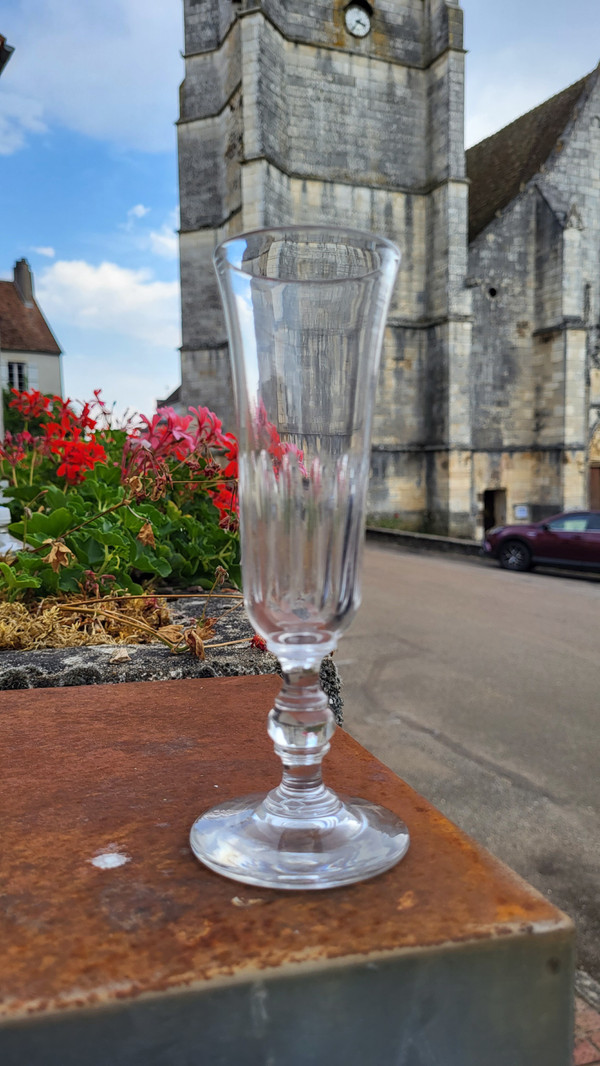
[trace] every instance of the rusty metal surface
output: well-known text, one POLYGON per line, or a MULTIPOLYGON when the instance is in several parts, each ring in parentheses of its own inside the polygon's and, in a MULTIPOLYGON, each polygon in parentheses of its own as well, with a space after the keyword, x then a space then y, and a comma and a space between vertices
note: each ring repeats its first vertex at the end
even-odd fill
POLYGON ((0 862, 0 1016, 6 1020, 68 1007, 91 1006, 281 967, 313 965, 322 962, 514 935, 531 936, 550 930, 571 936, 569 919, 461 832, 340 729, 324 765, 327 782, 339 790, 385 804, 405 819, 412 837, 408 856, 393 871, 362 884, 323 892, 284 892, 240 886, 205 869, 193 857, 186 842, 193 818, 217 800, 265 789, 278 782, 279 766, 266 733, 265 718, 280 679, 262 676, 11 692, 1 696, 2 763, 0 791, 2 842, 0 862))

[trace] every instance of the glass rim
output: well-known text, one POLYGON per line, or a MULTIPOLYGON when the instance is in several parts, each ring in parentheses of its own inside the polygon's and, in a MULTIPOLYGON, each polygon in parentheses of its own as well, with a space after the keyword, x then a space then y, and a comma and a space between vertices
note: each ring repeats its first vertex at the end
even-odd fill
POLYGON ((341 235, 357 241, 366 239, 376 242, 383 248, 392 253, 398 266, 401 260, 401 252, 397 245, 389 239, 371 231, 348 227, 317 224, 292 224, 283 226, 263 227, 238 233, 221 242, 215 247, 212 258, 216 269, 222 265, 231 272, 256 281, 300 285, 332 285, 351 282, 360 282, 379 273, 378 269, 366 271, 353 277, 315 278, 316 279, 305 278, 301 279, 255 275, 231 263, 227 256, 227 248, 239 239, 250 238, 270 234, 276 235, 291 234, 324 234, 341 235))

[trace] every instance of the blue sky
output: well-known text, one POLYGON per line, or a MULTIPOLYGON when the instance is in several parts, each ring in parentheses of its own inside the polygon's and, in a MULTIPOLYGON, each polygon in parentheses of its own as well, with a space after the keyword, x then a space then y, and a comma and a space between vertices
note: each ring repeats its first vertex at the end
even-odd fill
MULTIPOLYGON (((0 277, 11 277, 14 260, 25 255, 34 270, 37 297, 65 353, 63 366, 66 392, 83 400, 100 386, 107 401, 148 411, 179 382, 179 305, 176 231, 178 197, 175 122, 178 111, 178 87, 183 74, 182 2, 175 0, 1 0, 0 31, 16 49, 0 79, 0 191, 2 210, 0 277)), ((600 1, 594 0, 464 0, 467 58, 466 143, 474 143, 587 73, 600 59, 600 1)))

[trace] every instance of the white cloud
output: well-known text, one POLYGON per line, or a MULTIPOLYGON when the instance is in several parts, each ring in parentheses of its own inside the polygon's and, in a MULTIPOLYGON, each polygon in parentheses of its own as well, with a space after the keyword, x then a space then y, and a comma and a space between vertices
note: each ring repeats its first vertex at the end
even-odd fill
POLYGON ((179 214, 178 209, 174 209, 170 214, 165 222, 159 230, 152 230, 149 235, 149 245, 150 249, 154 254, 167 259, 177 259, 179 252, 179 245, 178 236, 176 231, 179 223, 179 214))
POLYGON ((151 250, 155 254, 168 259, 173 259, 177 258, 179 248, 177 235, 170 227, 165 224, 159 231, 151 231, 149 237, 151 250))
POLYGON ((103 262, 98 267, 83 261, 60 260, 47 268, 40 276, 36 285, 36 292, 45 315, 59 336, 65 328, 78 327, 103 332, 108 337, 115 334, 140 341, 153 347, 173 350, 180 345, 179 306, 179 285, 177 281, 165 282, 155 280, 150 270, 130 270, 110 262, 103 262))
POLYGON ((4 12, 2 31, 16 49, 2 77, 3 102, 0 153, 9 154, 21 147, 29 135, 56 124, 125 149, 138 149, 149 152, 174 150, 175 139, 173 126, 178 107, 177 89, 183 73, 180 52, 183 42, 181 4, 175 0, 151 4, 144 0, 63 0, 13 0, 4 12))
POLYGON ((56 253, 54 248, 49 246, 41 246, 37 247, 33 247, 31 250, 38 254, 48 258, 54 258, 56 253))
POLYGON ((141 204, 138 204, 128 210, 128 218, 142 218, 149 213, 151 209, 141 204))
POLYGON ((0 111, 0 155, 10 155, 24 146, 29 133, 43 133, 47 128, 42 116, 43 108, 40 102, 26 94, 9 91, 2 93, 2 103, 0 111))

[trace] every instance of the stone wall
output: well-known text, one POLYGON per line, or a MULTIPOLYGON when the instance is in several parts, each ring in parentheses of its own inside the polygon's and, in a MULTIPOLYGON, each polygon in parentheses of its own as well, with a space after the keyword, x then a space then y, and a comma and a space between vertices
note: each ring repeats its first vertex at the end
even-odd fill
POLYGON ((588 495, 586 455, 591 429, 598 417, 598 387, 593 355, 600 331, 600 86, 593 79, 590 93, 575 112, 552 156, 522 192, 470 245, 469 274, 473 288, 472 402, 475 485, 480 504, 484 489, 506 489, 509 519, 514 518, 514 505, 529 504, 531 516, 543 517, 557 510, 587 506, 588 495))
POLYGON ((401 509, 415 526, 453 533, 468 526, 470 503, 462 457, 458 462, 457 489, 450 488, 453 466, 448 449, 463 450, 470 437, 466 422, 470 297, 464 285, 466 269, 467 187, 464 174, 462 13, 457 3, 435 0, 380 0, 374 7, 371 33, 359 40, 344 28, 345 0, 224 2, 186 0, 186 76, 182 88, 179 130, 182 215, 181 252, 183 334, 181 387, 185 403, 211 405, 229 426, 233 417, 224 324, 211 262, 212 249, 221 237, 246 229, 304 221, 352 226, 381 233, 399 243, 403 259, 386 333, 374 429, 371 509, 390 513, 401 509))

